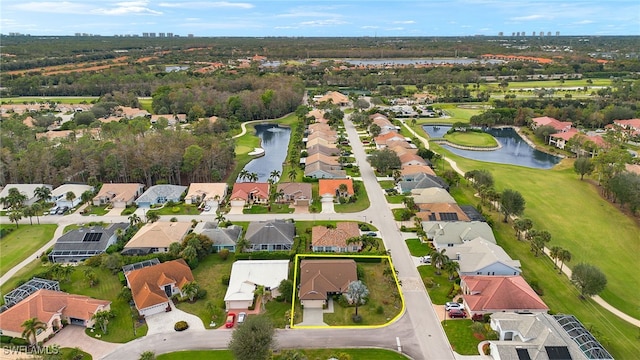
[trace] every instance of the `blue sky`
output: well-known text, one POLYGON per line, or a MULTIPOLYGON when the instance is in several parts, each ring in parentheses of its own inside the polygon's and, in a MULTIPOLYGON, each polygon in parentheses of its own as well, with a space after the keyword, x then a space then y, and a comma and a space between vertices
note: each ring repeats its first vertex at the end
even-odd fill
POLYGON ((188 34, 199 36, 438 36, 497 35, 500 31, 509 36, 513 32, 558 32, 562 35, 640 35, 640 0, 515 0, 507 1, 485 0, 447 0, 381 1, 377 0, 307 1, 281 1, 250 0, 244 1, 132 0, 128 1, 92 0, 3 0, 0 4, 0 31, 4 34, 11 32, 36 35, 72 35, 77 32, 103 35, 169 32, 184 36, 188 34))

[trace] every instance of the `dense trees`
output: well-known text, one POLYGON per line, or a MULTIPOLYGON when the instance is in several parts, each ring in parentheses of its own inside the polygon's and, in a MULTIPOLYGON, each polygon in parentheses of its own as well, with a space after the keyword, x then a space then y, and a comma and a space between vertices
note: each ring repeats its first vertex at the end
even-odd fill
POLYGON ((572 270, 571 280, 576 286, 580 292, 582 297, 587 297, 595 295, 601 292, 606 287, 607 281, 606 277, 599 268, 589 264, 582 263, 575 266, 572 270))
POLYGON ((387 148, 381 150, 375 151, 370 155, 369 160, 372 166, 376 168, 381 174, 386 174, 389 170, 401 168, 401 162, 397 154, 393 151, 387 148))

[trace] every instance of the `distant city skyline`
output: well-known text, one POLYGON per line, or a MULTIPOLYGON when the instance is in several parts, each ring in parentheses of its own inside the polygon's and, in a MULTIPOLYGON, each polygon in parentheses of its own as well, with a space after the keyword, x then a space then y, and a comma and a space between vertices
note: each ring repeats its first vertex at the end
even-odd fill
POLYGON ((475 35, 496 36, 501 33, 505 36, 516 34, 554 36, 558 33, 563 36, 580 35, 640 35, 640 1, 634 0, 595 1, 525 0, 500 1, 494 0, 406 1, 353 0, 333 1, 318 0, 314 1, 261 0, 247 1, 94 0, 44 1, 2 0, 0 7, 0 32, 4 34, 15 33, 37 35, 61 35, 90 34, 106 36, 119 35, 167 34, 183 36, 245 36, 250 37, 273 36, 372 36, 385 37, 408 36, 471 36, 475 35))

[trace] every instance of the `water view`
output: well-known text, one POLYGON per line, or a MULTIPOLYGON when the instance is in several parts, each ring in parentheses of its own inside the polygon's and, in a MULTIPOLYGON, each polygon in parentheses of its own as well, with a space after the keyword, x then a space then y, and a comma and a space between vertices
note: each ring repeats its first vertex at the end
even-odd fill
POLYGON ((282 128, 275 124, 255 124, 256 134, 261 140, 261 146, 265 151, 265 155, 261 157, 252 160, 243 168, 249 172, 258 174, 258 182, 266 182, 269 178, 270 173, 274 170, 282 172, 282 163, 286 160, 288 146, 291 132, 290 128, 282 128))
MULTIPOLYGON (((475 151, 458 149, 444 144, 441 145, 454 154, 470 159, 489 162, 517 165, 534 168, 548 169, 560 162, 560 158, 540 151, 533 148, 520 137, 513 128, 491 128, 484 131, 495 137, 502 147, 500 149, 489 151, 475 151)), ((422 126, 429 136, 433 138, 441 138, 452 126, 434 125, 427 125, 422 126)))

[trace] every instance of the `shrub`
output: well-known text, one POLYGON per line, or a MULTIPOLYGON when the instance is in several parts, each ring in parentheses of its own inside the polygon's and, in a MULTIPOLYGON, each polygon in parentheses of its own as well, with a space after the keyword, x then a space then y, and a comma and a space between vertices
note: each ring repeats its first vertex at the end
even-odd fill
POLYGON ((179 321, 175 323, 174 328, 175 331, 183 331, 189 328, 187 321, 179 321))
POLYGON ((533 280, 529 282, 529 284, 531 287, 538 295, 542 296, 544 295, 544 291, 537 281, 535 280, 533 280))
POLYGON ((13 338, 9 336, 4 335, 0 335, 0 343, 5 344, 11 344, 11 342, 13 338))
POLYGON ((26 346, 30 344, 28 341, 22 338, 21 338, 16 337, 11 339, 11 343, 14 345, 19 346, 26 346))
POLYGON ((223 275, 221 281, 223 285, 228 286, 230 281, 230 276, 228 275, 223 275))
POLYGON ((179 206, 175 206, 171 208, 171 212, 174 213, 178 213, 182 210, 181 209, 179 206))
POLYGON ((177 217, 172 217, 170 220, 170 222, 177 222, 178 221, 177 217))
POLYGON ((434 281, 432 277, 427 277, 423 278, 423 280, 424 283, 426 288, 431 288, 435 285, 434 281))
POLYGON ((223 249, 218 252, 218 256, 224 261, 228 258, 230 251, 227 249, 223 249))
POLYGON ((379 305, 376 309, 376 313, 379 314, 383 314, 384 312, 384 307, 381 305, 379 305))
POLYGON ((355 315, 355 313, 352 317, 352 321, 355 323, 361 323, 362 321, 362 316, 360 315, 355 315))
POLYGON ((206 297, 207 295, 207 290, 203 289, 199 289, 196 295, 197 300, 198 299, 202 299, 206 297))

